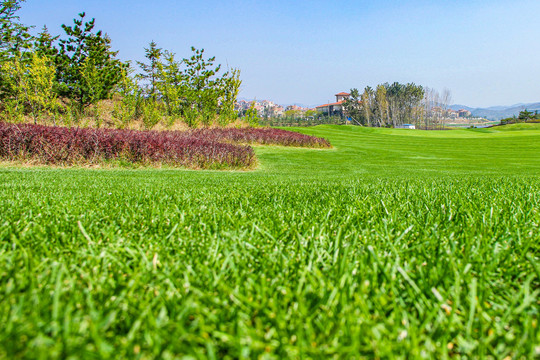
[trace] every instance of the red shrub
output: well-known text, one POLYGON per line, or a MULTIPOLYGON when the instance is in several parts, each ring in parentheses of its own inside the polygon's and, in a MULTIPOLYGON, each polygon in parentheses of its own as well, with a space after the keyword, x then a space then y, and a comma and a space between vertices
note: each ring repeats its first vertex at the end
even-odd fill
POLYGON ((253 149, 249 146, 239 144, 260 144, 324 148, 332 146, 327 140, 284 130, 266 128, 222 129, 224 128, 191 130, 185 132, 175 131, 148 131, 78 128, 53 127, 27 124, 15 125, 0 122, 0 159, 33 161, 38 163, 71 165, 76 164, 92 164, 110 160, 121 160, 133 163, 149 163, 208 169, 239 168, 248 168, 254 166, 256 159, 253 149))
POLYGON ((135 163, 153 163, 194 168, 214 169, 225 168, 245 168, 253 166, 255 162, 255 154, 251 147, 224 143, 179 132, 166 132, 100 129, 52 127, 26 124, 17 125, 0 123, 0 158, 8 160, 29 160, 47 164, 63 164, 68 165, 86 163, 93 163, 109 160, 123 160, 135 163))
POLYGON ((288 146, 303 147, 328 148, 332 146, 326 139, 302 134, 294 132, 271 128, 216 128, 214 129, 199 129, 190 131, 191 134, 206 139, 218 140, 239 143, 288 146))

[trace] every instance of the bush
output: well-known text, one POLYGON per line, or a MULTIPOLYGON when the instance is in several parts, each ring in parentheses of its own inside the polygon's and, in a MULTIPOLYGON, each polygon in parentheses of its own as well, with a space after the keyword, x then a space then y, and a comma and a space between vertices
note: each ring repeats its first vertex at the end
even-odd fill
POLYGON ((53 127, 27 124, 15 125, 0 122, 0 159, 28 161, 40 164, 74 165, 79 164, 98 164, 109 161, 125 161, 136 164, 154 164, 206 169, 247 168, 254 166, 256 159, 252 147, 224 143, 214 140, 201 138, 188 133, 125 130, 53 127))
POLYGON ((12 161, 27 161, 40 164, 74 165, 99 164, 110 162, 162 165, 203 169, 241 169, 254 167, 256 160, 254 150, 246 144, 255 144, 326 148, 331 147, 330 143, 324 139, 279 129, 263 128, 198 129, 187 131, 147 131, 58 127, 27 124, 10 124, 0 121, 0 159, 12 161))
POLYGON ((271 145, 276 145, 300 147, 325 148, 330 148, 331 144, 325 139, 284 130, 271 128, 215 128, 211 129, 199 129, 190 131, 194 136, 217 141, 224 141, 236 143, 271 145))

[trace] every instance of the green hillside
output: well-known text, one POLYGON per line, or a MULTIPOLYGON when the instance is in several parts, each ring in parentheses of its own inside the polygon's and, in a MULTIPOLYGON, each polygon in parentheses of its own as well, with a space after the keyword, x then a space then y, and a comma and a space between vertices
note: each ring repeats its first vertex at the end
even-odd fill
POLYGON ((124 170, 22 168, 5 164, 0 169, 0 325, 0 358, 86 358, 189 359, 376 358, 387 359, 452 358, 529 359, 540 355, 539 307, 540 297, 540 128, 506 132, 504 127, 448 131, 424 131, 333 126, 321 126, 294 130, 329 139, 334 146, 330 151, 269 146, 256 148, 260 165, 256 171, 124 170))

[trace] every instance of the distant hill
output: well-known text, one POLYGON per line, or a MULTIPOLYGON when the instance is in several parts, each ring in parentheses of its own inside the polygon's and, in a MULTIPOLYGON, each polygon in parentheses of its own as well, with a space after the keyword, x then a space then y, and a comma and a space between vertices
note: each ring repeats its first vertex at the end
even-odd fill
POLYGON ((458 110, 463 109, 467 110, 471 112, 473 116, 485 118, 491 120, 498 120, 509 117, 518 116, 520 112, 526 109, 530 111, 540 110, 540 101, 535 103, 524 103, 516 104, 508 106, 494 106, 486 108, 473 108, 463 105, 456 104, 449 107, 454 110, 458 110))

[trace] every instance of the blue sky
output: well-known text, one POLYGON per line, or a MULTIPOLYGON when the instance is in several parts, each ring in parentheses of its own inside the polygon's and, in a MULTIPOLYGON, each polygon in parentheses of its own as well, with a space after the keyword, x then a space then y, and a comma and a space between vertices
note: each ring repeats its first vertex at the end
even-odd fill
POLYGON ((320 104, 333 99, 333 94, 355 87, 360 89, 385 82, 413 82, 441 90, 446 87, 452 91, 453 102, 478 107, 540 101, 540 0, 476 0, 328 1, 262 1, 236 0, 222 1, 108 0, 26 0, 19 14, 22 22, 40 28, 45 24, 53 34, 61 34, 61 24, 70 24, 78 12, 85 11, 88 16, 96 18, 96 27, 108 33, 113 41, 113 47, 123 60, 142 60, 145 48, 151 40, 182 57, 190 56, 190 46, 203 48, 220 63, 240 69, 243 82, 240 97, 266 99, 282 103, 320 104))

